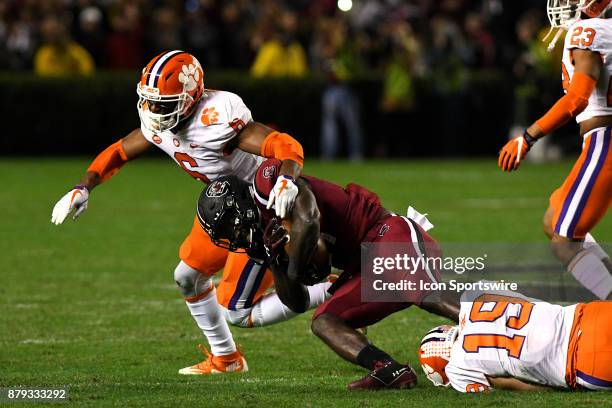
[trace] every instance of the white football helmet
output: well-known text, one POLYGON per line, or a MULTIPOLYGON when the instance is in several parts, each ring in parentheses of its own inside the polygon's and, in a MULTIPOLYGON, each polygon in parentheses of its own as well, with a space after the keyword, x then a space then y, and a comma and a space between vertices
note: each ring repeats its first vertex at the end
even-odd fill
POLYGON ((566 29, 577 20, 581 17, 581 13, 585 13, 587 16, 592 18, 601 16, 610 6, 610 0, 548 0, 547 7, 547 14, 552 28, 562 28, 566 29))
POLYGON ((419 359, 422 367, 428 379, 436 386, 442 386, 447 387, 450 383, 445 371, 445 369, 451 357, 451 350, 459 334, 459 326, 442 325, 435 328, 429 331, 422 340, 419 350, 419 359))

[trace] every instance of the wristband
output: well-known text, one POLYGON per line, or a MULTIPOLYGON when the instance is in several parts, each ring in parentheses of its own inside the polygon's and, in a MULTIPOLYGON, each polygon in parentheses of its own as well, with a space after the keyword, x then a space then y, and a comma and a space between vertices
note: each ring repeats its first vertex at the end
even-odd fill
POLYGON ((84 185, 80 184, 73 187, 75 188, 72 189, 84 190, 88 192, 89 194, 89 189, 84 185))
POLYGON ((293 176, 285 174, 282 174, 278 176, 281 177, 288 179, 293 182, 295 183, 295 180, 293 176))
POLYGON ((523 138, 524 138, 529 148, 530 148, 539 140, 533 137, 525 130, 523 134, 523 138))

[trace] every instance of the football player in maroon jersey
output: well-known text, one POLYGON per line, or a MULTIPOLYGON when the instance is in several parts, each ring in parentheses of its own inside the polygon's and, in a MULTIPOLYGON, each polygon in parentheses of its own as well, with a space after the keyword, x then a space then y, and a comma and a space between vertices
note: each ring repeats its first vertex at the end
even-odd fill
MULTIPOLYGON (((329 256, 331 265, 344 271, 330 289, 331 297, 318 307, 313 316, 312 331, 341 357, 372 371, 366 377, 350 384, 349 389, 412 388, 418 379, 409 364, 400 364, 388 354, 371 344, 359 328, 375 324, 391 314, 414 305, 456 321, 458 314, 458 303, 436 301, 424 302, 431 292, 415 290, 411 293, 410 300, 402 298, 395 301, 375 302, 361 301, 361 243, 404 243, 409 256, 428 256, 422 253, 426 247, 437 247, 435 242, 418 223, 411 219, 395 215, 383 207, 377 195, 361 186, 352 183, 344 188, 329 182, 310 176, 302 176, 297 181, 299 192, 289 219, 281 222, 275 216, 273 208, 267 209, 267 201, 278 176, 281 162, 273 158, 261 163, 252 186, 234 176, 222 177, 212 182, 201 195, 198 204, 199 221, 214 243, 234 251, 246 250, 253 258, 266 259, 274 274, 276 290, 281 300, 292 310, 299 313, 306 311, 309 299, 305 285, 317 283, 329 273, 329 265, 320 259, 329 256)), ((437 272, 422 268, 409 276, 415 281, 435 282, 438 278, 437 272)))

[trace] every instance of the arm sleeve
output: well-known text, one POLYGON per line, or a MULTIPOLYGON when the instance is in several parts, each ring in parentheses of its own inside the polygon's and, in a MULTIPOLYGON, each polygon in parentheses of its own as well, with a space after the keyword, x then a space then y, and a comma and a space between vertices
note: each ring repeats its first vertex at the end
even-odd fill
POLYGON ((89 172, 96 173, 100 178, 100 183, 105 182, 118 172, 121 168, 128 160, 127 156, 122 145, 122 140, 119 140, 104 150, 96 157, 87 170, 89 172))
POLYGON ((535 122, 544 134, 550 133, 565 124, 571 119, 583 111, 588 105, 589 98, 596 86, 596 81, 589 76, 580 72, 576 72, 572 77, 569 88, 564 96, 558 100, 548 112, 535 122))
POLYGON ((299 142, 288 134, 274 131, 267 135, 262 144, 261 149, 261 154, 263 157, 276 158, 282 161, 287 160, 291 160, 298 164, 301 168, 303 166, 304 156, 303 148, 299 142))

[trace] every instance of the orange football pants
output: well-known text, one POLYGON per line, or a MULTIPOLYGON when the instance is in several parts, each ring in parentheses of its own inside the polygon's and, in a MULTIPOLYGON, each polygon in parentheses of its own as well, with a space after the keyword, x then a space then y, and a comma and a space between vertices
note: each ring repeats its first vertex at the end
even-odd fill
POLYGON ((245 253, 233 253, 226 249, 216 246, 211 240, 207 233, 202 229, 196 216, 193 223, 191 231, 180 247, 179 254, 181 260, 204 275, 213 276, 223 268, 223 275, 217 287, 217 296, 219 304, 230 310, 237 310, 252 307, 274 284, 271 272, 252 261, 245 253))
POLYGON ((553 224, 555 233, 564 237, 578 239, 584 239, 585 235, 601 220, 612 202, 612 150, 610 146, 612 127, 595 129, 584 137, 583 150, 577 161, 562 186, 553 193, 550 198, 550 206, 554 209, 553 224))
POLYGON ((569 342, 566 374, 566 381, 571 388, 585 388, 593 390, 612 390, 612 301, 599 301, 586 304, 577 304, 569 342))

